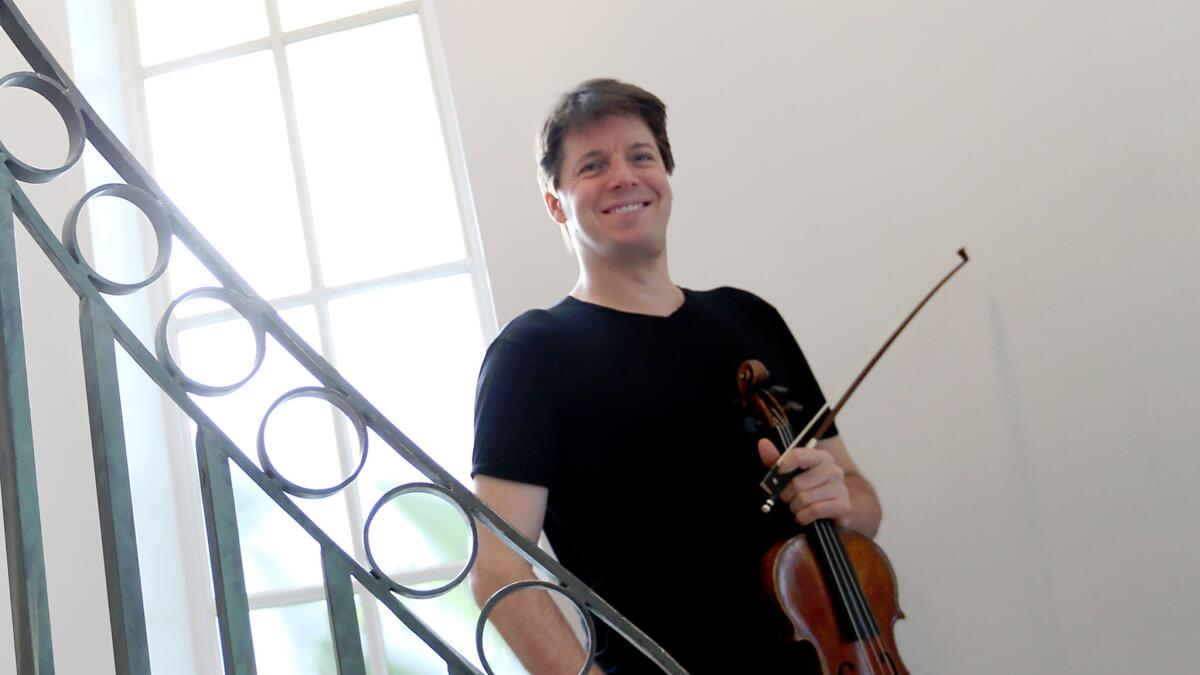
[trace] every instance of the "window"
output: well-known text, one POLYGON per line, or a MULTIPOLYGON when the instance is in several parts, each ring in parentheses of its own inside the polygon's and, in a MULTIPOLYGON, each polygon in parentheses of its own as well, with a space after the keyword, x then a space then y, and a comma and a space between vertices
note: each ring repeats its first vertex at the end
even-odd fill
MULTIPOLYGON (((468 477, 475 373, 495 324, 462 179, 441 86, 431 67, 427 7, 419 1, 217 0, 201 3, 172 0, 132 0, 151 169, 168 194, 230 264, 314 347, 418 445, 463 481, 468 477)), ((332 645, 325 616, 318 546, 235 469, 234 481, 259 672, 333 673, 332 645)), ((387 505, 372 528, 371 549, 381 567, 410 587, 432 586, 455 575, 467 554, 466 528, 452 508, 416 494, 387 505)), ((271 461, 285 479, 310 487, 336 484, 354 469, 362 448, 346 416, 320 400, 300 398, 280 405, 263 430, 271 461)), ((248 327, 222 303, 197 299, 178 305, 170 321, 172 350, 187 375, 214 385, 237 381, 252 367, 253 343, 248 327)), ((366 565, 363 521, 388 489, 424 477, 377 438, 371 438, 365 470, 347 488, 329 497, 295 500, 344 550, 366 565)), ((227 396, 196 399, 247 456, 254 457, 260 422, 273 401, 289 390, 316 382, 270 338, 262 368, 248 384, 227 396)), ((445 672, 440 660, 365 592, 357 598, 368 666, 373 673, 445 672)), ((464 584, 442 598, 405 602, 464 655, 473 656, 476 608, 464 584)), ((175 249, 168 275, 172 295, 216 282, 182 245, 175 249)), ((520 667, 489 646, 488 659, 507 672, 520 667)), ((180 454, 190 453, 191 437, 179 416, 180 454)))

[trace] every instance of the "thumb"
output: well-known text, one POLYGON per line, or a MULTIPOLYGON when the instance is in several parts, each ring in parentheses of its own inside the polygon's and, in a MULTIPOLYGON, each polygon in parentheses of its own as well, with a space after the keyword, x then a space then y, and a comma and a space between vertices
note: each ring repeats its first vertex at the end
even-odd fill
POLYGON ((781 454, 771 440, 765 438, 759 440, 757 447, 760 458, 764 466, 771 467, 779 460, 781 454))

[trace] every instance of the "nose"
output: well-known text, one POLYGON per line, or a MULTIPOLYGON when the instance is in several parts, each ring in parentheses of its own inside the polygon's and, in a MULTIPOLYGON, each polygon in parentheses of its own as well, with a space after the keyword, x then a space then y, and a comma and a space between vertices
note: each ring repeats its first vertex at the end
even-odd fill
POLYGON ((635 186, 638 182, 637 175, 632 164, 622 157, 613 161, 610 165, 611 169, 610 176, 610 183, 609 188, 615 190, 635 186))

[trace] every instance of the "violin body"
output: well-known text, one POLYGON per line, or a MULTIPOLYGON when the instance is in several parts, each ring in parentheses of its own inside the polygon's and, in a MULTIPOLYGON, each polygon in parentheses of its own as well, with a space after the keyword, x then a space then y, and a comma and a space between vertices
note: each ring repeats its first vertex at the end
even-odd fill
POLYGON ((811 643, 819 657, 822 675, 840 675, 878 673, 905 675, 909 672, 902 662, 894 640, 894 623, 904 616, 899 607, 895 574, 883 551, 868 537, 852 531, 838 528, 837 532, 863 594, 877 622, 878 634, 867 640, 856 640, 844 617, 837 614, 840 603, 821 566, 820 557, 804 533, 771 547, 763 561, 762 576, 764 588, 786 615, 793 630, 792 641, 811 643))

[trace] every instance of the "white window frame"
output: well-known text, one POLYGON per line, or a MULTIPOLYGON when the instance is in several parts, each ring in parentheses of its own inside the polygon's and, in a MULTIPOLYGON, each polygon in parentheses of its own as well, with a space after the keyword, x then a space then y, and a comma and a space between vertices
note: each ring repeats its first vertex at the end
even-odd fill
MULTIPOLYGON (((149 77, 263 50, 272 51, 279 83, 312 287, 307 291, 271 301, 277 311, 310 304, 316 309, 320 343, 314 346, 336 365, 328 307, 332 300, 363 292, 469 272, 485 345, 499 332, 456 118, 450 94, 449 80, 432 0, 406 0, 378 9, 290 31, 281 30, 277 0, 259 0, 266 4, 269 36, 150 66, 141 66, 134 0, 112 0, 114 12, 125 22, 118 30, 128 30, 127 53, 135 102, 130 108, 131 126, 139 133, 141 148, 133 147, 153 175, 154 163, 144 85, 149 77), (465 259, 330 288, 323 282, 291 84, 285 50, 289 44, 415 14, 419 18, 465 245, 465 259)), ((194 652, 199 658, 210 657, 205 663, 197 663, 197 672, 222 672, 202 511, 196 485, 193 443, 186 417, 172 406, 167 421, 174 483, 187 489, 177 490, 180 536, 185 560, 191 563, 184 575, 192 617, 194 652)), ((388 673, 378 603, 362 602, 362 629, 367 647, 366 659, 370 672, 388 673)), ((301 604, 325 599, 323 586, 315 586, 251 594, 250 610, 301 604)), ((361 534, 364 519, 355 483, 341 493, 346 503, 356 547, 352 554, 363 560, 361 534)), ((464 563, 445 564, 392 577, 405 585, 454 575, 464 563)), ((171 320, 170 336, 173 346, 179 331, 232 318, 232 310, 171 320)), ((350 463, 355 443, 344 424, 338 424, 338 452, 344 466, 350 463)), ((175 291, 166 291, 151 299, 153 317, 161 315, 175 291)))

